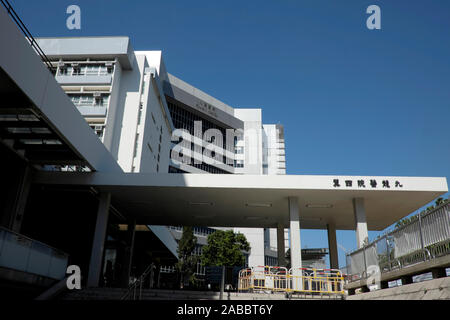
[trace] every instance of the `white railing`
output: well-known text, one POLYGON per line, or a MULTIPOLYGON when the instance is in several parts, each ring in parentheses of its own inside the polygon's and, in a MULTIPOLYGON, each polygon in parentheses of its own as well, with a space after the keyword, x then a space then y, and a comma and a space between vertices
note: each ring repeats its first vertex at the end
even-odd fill
POLYGON ((67 254, 43 243, 32 239, 2 227, 0 227, 0 267, 21 271, 59 280, 63 279, 66 274, 68 259, 67 254))
POLYGON ((83 65, 79 67, 75 68, 67 65, 67 66, 62 67, 58 67, 57 76, 104 76, 109 75, 111 74, 106 66, 97 66, 83 65))
POLYGON ((385 272, 445 255, 450 254, 450 203, 447 202, 434 209, 424 213, 420 213, 410 222, 386 234, 363 247, 346 255, 348 272, 350 280, 357 280, 368 276, 368 270, 370 266, 378 266, 381 272, 385 272))

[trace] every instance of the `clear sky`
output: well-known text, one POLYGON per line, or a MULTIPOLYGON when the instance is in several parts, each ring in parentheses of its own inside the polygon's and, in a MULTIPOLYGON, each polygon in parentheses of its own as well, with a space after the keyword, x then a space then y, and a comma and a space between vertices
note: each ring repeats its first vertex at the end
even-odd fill
MULTIPOLYGON (((129 36, 135 50, 162 50, 168 71, 217 98, 234 107, 262 107, 264 123, 281 123, 285 127, 287 174, 302 174, 428 176, 450 177, 450 0, 386 1, 345 0, 207 1, 73 0, 9 0, 34 36, 79 36, 122 35, 129 36), (66 25, 66 7, 75 3, 81 7, 81 30, 67 30, 66 25), (381 8, 381 30, 368 30, 366 26, 366 8, 374 4, 381 8)), ((302 230, 302 247, 328 247, 326 232, 302 230)), ((339 231, 337 235, 340 247, 350 251, 357 246, 354 231, 339 231)), ((340 266, 345 265, 344 249, 339 249, 340 266)), ((371 239, 379 233, 370 231, 371 239)))

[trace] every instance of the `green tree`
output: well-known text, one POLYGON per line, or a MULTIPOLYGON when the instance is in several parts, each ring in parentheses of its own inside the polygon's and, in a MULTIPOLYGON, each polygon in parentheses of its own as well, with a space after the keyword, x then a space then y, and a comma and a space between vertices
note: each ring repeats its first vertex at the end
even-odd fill
POLYGON ((239 233, 236 234, 231 230, 224 231, 218 230, 208 236, 207 240, 207 244, 203 247, 201 259, 203 265, 212 266, 243 266, 245 263, 245 258, 242 251, 250 251, 250 246, 244 235, 239 233))
POLYGON ((439 206, 443 204, 444 202, 445 204, 445 200, 441 197, 440 196, 437 200, 436 198, 435 205, 438 206, 439 206))
POLYGON ((190 283, 188 284, 194 285, 196 281, 195 274, 198 258, 194 253, 195 248, 197 243, 197 239, 194 235, 192 227, 183 227, 183 231, 182 236, 179 242, 177 251, 178 255, 178 261, 175 266, 180 276, 180 288, 183 288, 185 284, 190 283))
MULTIPOLYGON (((435 206, 433 205, 427 207, 426 210, 421 211, 420 215, 421 214, 422 215, 433 210, 443 204, 449 202, 449 199, 443 199, 442 197, 438 197, 435 202, 435 206)), ((406 217, 400 220, 396 223, 395 228, 396 229, 415 221, 418 219, 418 214, 408 217, 406 217)))
MULTIPOLYGON (((395 229, 399 228, 412 222, 418 219, 418 215, 413 215, 415 216, 407 217, 406 217, 398 221, 395 226, 395 229)), ((423 215, 423 212, 422 213, 423 215)))

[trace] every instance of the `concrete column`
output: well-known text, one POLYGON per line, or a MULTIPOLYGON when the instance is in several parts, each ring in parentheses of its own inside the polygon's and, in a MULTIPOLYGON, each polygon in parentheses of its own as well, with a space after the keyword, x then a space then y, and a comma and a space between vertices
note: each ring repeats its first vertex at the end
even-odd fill
MULTIPOLYGON (((289 205, 290 227, 290 247, 291 261, 292 275, 299 277, 302 275, 301 270, 298 269, 302 267, 301 254, 300 227, 299 216, 299 212, 298 197, 289 197, 289 205)), ((303 288, 301 278, 294 278, 293 284, 293 288, 297 290, 301 290, 303 288)))
POLYGON ((364 203, 364 199, 362 198, 354 198, 353 201, 354 212, 355 220, 355 224, 357 243, 357 248, 362 248, 363 246, 365 241, 368 241, 368 232, 366 218, 365 208, 364 203))
POLYGON ((277 244, 278 262, 278 266, 286 266, 285 255, 285 249, 284 228, 282 224, 278 222, 277 229, 277 244))
POLYGON ((126 288, 129 286, 129 282, 132 264, 133 254, 134 248, 135 234, 136 222, 134 219, 128 223, 127 236, 127 246, 125 250, 123 265, 124 266, 122 276, 122 287, 126 288))
POLYGON ((90 287, 98 287, 101 274, 102 274, 102 269, 101 271, 103 256, 104 248, 104 244, 106 236, 110 205, 111 197, 111 193, 101 193, 98 207, 96 224, 92 248, 89 268, 87 286, 90 287))
POLYGON ((334 222, 331 222, 327 224, 328 244, 329 250, 330 268, 333 269, 339 269, 338 256, 338 251, 336 235, 336 228, 334 222))

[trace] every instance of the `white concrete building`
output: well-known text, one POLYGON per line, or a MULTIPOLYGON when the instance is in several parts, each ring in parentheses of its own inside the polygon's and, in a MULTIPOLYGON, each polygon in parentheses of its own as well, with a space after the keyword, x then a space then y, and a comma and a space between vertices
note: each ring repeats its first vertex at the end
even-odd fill
MULTIPOLYGON (((101 286, 106 244, 111 236, 123 253, 120 263, 125 279, 129 279, 131 265, 149 267, 150 261, 134 262, 130 254, 135 247, 136 225, 181 225, 241 228, 277 228, 277 247, 279 263, 285 255, 285 228, 289 226, 292 275, 298 275, 302 266, 300 229, 327 229, 331 268, 337 267, 336 230, 356 230, 358 248, 367 240, 369 230, 382 230, 448 191, 447 179, 443 177, 360 176, 316 175, 263 175, 263 133, 256 131, 253 139, 243 139, 244 150, 257 150, 253 154, 256 163, 246 159, 234 166, 234 150, 212 148, 211 157, 222 155, 222 163, 188 163, 176 168, 169 160, 169 147, 156 151, 150 142, 161 142, 170 135, 171 127, 165 103, 176 129, 176 121, 186 124, 185 117, 205 119, 210 129, 262 128, 260 111, 237 111, 170 76, 164 77, 161 61, 132 51, 127 38, 98 38, 87 46, 78 45, 87 39, 73 38, 77 52, 68 52, 58 39, 42 39, 42 45, 54 61, 36 51, 9 15, 11 11, 0 8, 0 42, 7 44, 0 51, 0 89, 3 99, 0 108, 0 161, 2 172, 0 199, 1 249, 0 276, 20 283, 25 275, 35 283, 53 283, 64 278, 67 263, 80 265, 87 288, 101 286), (56 165, 83 167, 85 171, 71 173, 47 169, 56 165), (55 74, 53 66, 61 64, 64 70, 66 59, 70 64, 71 74, 55 74), (101 141, 88 124, 105 126, 101 141), (166 171, 179 172, 198 169, 199 174, 184 173, 171 174, 166 171), (92 75, 81 75, 83 63, 92 75), (58 261, 52 273, 48 272, 53 261, 58 261), (118 231, 127 223, 126 235, 118 231), (218 175, 200 173, 204 171, 222 173, 218 175), (110 61, 121 66, 111 69, 110 61), (139 123, 139 110, 145 123, 139 123), (77 100, 87 104, 75 106, 77 100)), ((136 241, 144 257, 149 244, 158 244, 159 230, 136 241)), ((205 142, 219 144, 217 134, 197 140, 197 148, 205 142)), ((255 247, 255 263, 259 264, 264 254, 260 247, 255 247)), ((264 244, 263 232, 254 235, 264 244)), ((238 145, 239 138, 233 139, 233 148, 238 145)), ((142 275, 144 270, 136 270, 135 275, 142 275)))
POLYGON ((117 161, 124 172, 168 172, 168 156, 171 136, 174 129, 164 96, 159 76, 160 70, 165 70, 160 50, 149 54, 134 52, 127 37, 85 37, 81 38, 41 38, 36 40, 56 68, 56 79, 88 123, 117 161))
MULTIPOLYGON (((255 174, 286 174, 285 160, 284 134, 282 125, 262 125, 262 109, 234 108, 209 95, 167 72, 161 51, 134 51, 127 37, 84 37, 80 38, 40 38, 36 41, 56 68, 56 79, 88 123, 117 161, 124 172, 255 174), (185 161, 178 156, 182 153, 191 156, 185 161), (184 137, 178 142, 176 137, 184 137), (172 149, 175 155, 170 156, 172 149)), ((276 230, 257 228, 243 228, 234 230, 245 234, 252 248, 248 260, 250 266, 265 265, 269 260, 276 265, 276 230)))

